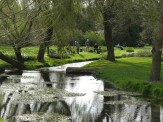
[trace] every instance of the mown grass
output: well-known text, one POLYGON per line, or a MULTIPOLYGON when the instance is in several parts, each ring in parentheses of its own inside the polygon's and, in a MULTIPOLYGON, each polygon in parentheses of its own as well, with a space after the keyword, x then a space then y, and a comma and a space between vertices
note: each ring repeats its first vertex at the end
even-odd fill
MULTIPOLYGON (((30 47, 22 48, 22 56, 24 57, 25 61, 25 65, 27 68, 28 69, 34 69, 42 67, 56 66, 61 65, 67 63, 81 61, 93 60, 97 59, 95 60, 102 58, 101 54, 86 52, 81 52, 78 54, 74 53, 76 54, 67 54, 68 56, 67 58, 55 59, 57 58, 52 58, 47 55, 47 51, 46 51, 44 56, 45 58, 45 62, 43 63, 37 61, 37 55, 39 47, 37 46, 34 46, 30 47)), ((0 46, 0 51, 12 58, 15 59, 13 48, 9 46, 0 46)), ((9 64, 1 60, 0 61, 0 69, 2 69, 6 67, 12 67, 9 64)), ((56 50, 56 47, 54 46, 49 47, 54 50, 56 50)), ((66 53, 64 52, 63 52, 64 54, 66 53)))
MULTIPOLYGON (((141 57, 132 57, 128 58, 121 58, 116 60, 116 62, 110 62, 106 60, 100 60, 92 63, 86 66, 86 67, 91 68, 93 67, 97 69, 99 73, 100 73, 98 77, 103 79, 103 80, 112 84, 118 88, 125 90, 134 91, 139 92, 145 95, 155 97, 161 99, 163 99, 163 81, 161 82, 149 82, 149 78, 151 66, 151 58, 141 57)), ((163 73, 161 73, 162 79, 163 77, 163 73)), ((163 72, 163 68, 162 71, 160 72, 163 72)))
MULTIPOLYGON (((81 52, 78 54, 72 54, 70 55, 65 52, 61 52, 62 54, 66 55, 65 54, 69 57, 65 58, 58 59, 56 58, 52 58, 47 55, 47 50, 46 52, 44 58, 45 56, 45 62, 43 63, 37 61, 37 55, 39 48, 38 46, 32 46, 28 47, 22 48, 22 56, 23 56, 25 61, 25 65, 27 68, 28 69, 34 69, 42 67, 56 66, 61 65, 67 63, 81 61, 94 60, 98 59, 102 59, 106 57, 106 47, 101 47, 102 51, 101 52, 103 53, 99 54, 87 52, 81 52)), ((13 48, 10 46, 0 46, 0 51, 4 53, 4 54, 9 56, 15 59, 14 52, 13 48)), ((115 48, 115 56, 117 57, 121 57, 122 55, 122 54, 126 53, 127 47, 125 47, 124 50, 121 50, 117 48, 115 48)), ((12 67, 9 64, 1 60, 0 61, 0 69, 4 69, 6 67, 12 67)), ((138 52, 138 51, 146 49, 146 48, 148 49, 151 47, 146 47, 144 48, 134 48, 134 52, 138 52)), ((61 53, 59 52, 57 52, 57 50, 56 46, 51 46, 50 49, 52 49, 56 51, 56 54, 57 53, 61 53)), ((80 47, 84 50, 86 48, 84 47, 80 47)), ((75 47, 72 47, 73 50, 75 50, 75 47)), ((90 50, 93 50, 93 48, 90 48, 90 50)), ((66 50, 66 47, 65 48, 66 50)))

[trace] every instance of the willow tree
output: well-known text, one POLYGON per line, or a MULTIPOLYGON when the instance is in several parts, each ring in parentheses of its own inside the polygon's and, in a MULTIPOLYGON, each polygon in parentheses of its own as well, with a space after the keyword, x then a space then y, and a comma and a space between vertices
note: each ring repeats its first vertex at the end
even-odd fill
MULTIPOLYGON (((58 45, 64 45, 65 41, 61 41, 64 40, 66 40, 67 34, 68 31, 66 30, 72 31, 72 28, 74 28, 74 14, 80 7, 81 1, 71 0, 48 0, 45 2, 39 2, 42 12, 41 10, 41 16, 44 20, 44 22, 43 24, 47 26, 46 29, 47 27, 43 40, 41 40, 41 43, 37 57, 38 61, 43 62, 44 62, 44 57, 46 48, 50 46, 51 44, 50 40, 54 37, 53 39, 57 44, 58 45), (55 41, 59 39, 61 40, 57 41, 55 41)), ((68 38, 67 39, 68 41, 68 38)))
POLYGON ((40 23, 38 24, 42 26, 41 27, 37 26, 41 29, 39 30, 43 30, 42 34, 39 34, 39 39, 38 37, 40 44, 39 50, 37 56, 37 60, 40 62, 44 62, 44 56, 46 48, 50 46, 51 42, 50 42, 52 38, 53 34, 53 25, 52 20, 53 22, 52 18, 53 14, 52 9, 53 5, 51 1, 47 0, 48 1, 41 1, 43 2, 37 1, 36 0, 35 4, 38 4, 41 11, 40 10, 40 14, 38 18, 37 17, 37 21, 40 23))
POLYGON ((0 3, 0 20, 2 36, 1 37, 5 40, 7 41, 8 39, 9 44, 13 47, 15 55, 15 56, 17 60, 15 61, 8 57, 7 57, 1 52, 0 58, 5 61, 15 66, 16 62, 20 62, 18 63, 17 67, 21 67, 19 65, 23 65, 24 61, 21 52, 21 48, 25 47, 25 46, 29 45, 30 39, 30 33, 32 29, 33 23, 34 18, 37 16, 37 9, 35 9, 32 7, 30 2, 22 0, 23 1, 15 0, 1 0, 0 3))

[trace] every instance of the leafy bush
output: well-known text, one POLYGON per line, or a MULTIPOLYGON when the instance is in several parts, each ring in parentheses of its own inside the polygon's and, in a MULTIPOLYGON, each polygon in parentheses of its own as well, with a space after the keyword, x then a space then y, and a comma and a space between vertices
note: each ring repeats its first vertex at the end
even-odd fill
POLYGON ((50 59, 51 58, 61 59, 70 58, 68 54, 66 53, 62 54, 58 54, 58 53, 54 55, 49 55, 50 59))
POLYGON ((155 88, 153 91, 154 96, 159 97, 161 92, 162 91, 158 88, 155 88))
POLYGON ((132 47, 127 47, 126 50, 126 52, 134 52, 134 48, 132 47))
POLYGON ((147 84, 145 85, 144 85, 142 89, 142 93, 145 95, 150 95, 151 93, 152 85, 151 84, 147 84))
POLYGON ((104 41, 104 37, 99 33, 92 31, 88 31, 84 34, 84 38, 85 40, 89 39, 91 43, 92 46, 96 43, 100 45, 102 45, 104 41))
POLYGON ((24 55, 24 59, 25 61, 36 60, 36 57, 32 56, 24 55))
POLYGON ((135 55, 135 56, 140 57, 151 57, 152 55, 152 54, 150 50, 141 50, 143 51, 138 51, 135 55))
POLYGON ((123 58, 126 57, 134 57, 135 55, 135 53, 133 52, 129 53, 126 53, 122 54, 121 58, 122 56, 123 58))

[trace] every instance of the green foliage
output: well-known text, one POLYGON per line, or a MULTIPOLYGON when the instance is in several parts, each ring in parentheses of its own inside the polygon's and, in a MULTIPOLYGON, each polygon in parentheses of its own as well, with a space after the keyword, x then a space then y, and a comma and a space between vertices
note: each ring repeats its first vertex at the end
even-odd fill
POLYGON ((122 58, 127 57, 134 57, 135 55, 135 53, 133 52, 129 52, 131 53, 123 53, 121 57, 124 57, 122 58))
POLYGON ((58 59, 63 59, 70 58, 68 54, 67 53, 61 54, 58 53, 53 56, 51 55, 48 57, 58 59))
POLYGON ((155 96, 159 96, 160 92, 160 89, 156 87, 153 91, 153 93, 155 96))
POLYGON ((127 47, 126 50, 126 52, 134 52, 134 48, 132 47, 127 47))
POLYGON ((140 50, 142 51, 138 51, 135 55, 135 56, 142 57, 151 57, 152 55, 152 54, 150 50, 140 50))
POLYGON ((145 95, 149 95, 148 96, 152 94, 152 85, 149 83, 141 85, 142 89, 141 89, 143 94, 145 95))
POLYGON ((140 15, 141 11, 141 9, 139 9, 139 5, 135 3, 134 2, 136 1, 130 2, 132 1, 123 1, 121 5, 120 3, 120 8, 121 8, 118 12, 116 17, 117 17, 115 21, 115 27, 113 29, 113 39, 115 40, 115 44, 117 44, 119 43, 124 46, 135 47, 140 46, 140 44, 139 40, 141 40, 141 38, 140 34, 142 31, 142 29, 141 24, 143 19, 142 18, 140 15), (125 14, 124 12, 125 10, 125 14))
POLYGON ((73 32, 73 40, 75 40, 79 42, 81 44, 79 45, 84 45, 86 40, 85 40, 83 35, 84 35, 82 31, 77 29, 73 32))
POLYGON ((143 26, 143 30, 140 35, 141 35, 141 39, 144 43, 148 44, 152 44, 152 43, 154 40, 153 35, 153 31, 154 31, 151 25, 152 24, 147 23, 143 23, 142 26, 143 26))
POLYGON ((94 45, 96 43, 100 45, 102 45, 104 42, 104 38, 100 33, 92 31, 88 31, 84 34, 84 38, 85 40, 89 39, 91 43, 91 45, 94 45))
MULTIPOLYGON (((84 32, 90 31, 95 29, 95 21, 90 17, 87 16, 89 15, 85 16, 80 13, 77 13, 75 16, 76 24, 77 28, 83 32, 86 33, 84 32)), ((91 12, 89 11, 85 10, 88 12, 91 12)), ((84 9, 89 9, 87 8, 86 8, 84 9)))

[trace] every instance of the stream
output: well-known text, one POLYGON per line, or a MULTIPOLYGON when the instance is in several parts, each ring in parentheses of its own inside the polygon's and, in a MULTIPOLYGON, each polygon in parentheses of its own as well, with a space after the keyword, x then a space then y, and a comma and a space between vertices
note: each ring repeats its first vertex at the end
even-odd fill
POLYGON ((0 116, 7 122, 163 122, 163 106, 156 104, 151 103, 144 98, 143 98, 141 94, 122 91, 119 91, 113 88, 111 85, 107 84, 91 75, 66 75, 65 71, 67 67, 81 67, 89 63, 89 62, 83 62, 67 64, 62 66, 43 68, 36 70, 31 71, 25 70, 21 72, 15 72, 11 74, 0 74, 2 75, 6 75, 7 78, 1 82, 0 89, 0 116))

